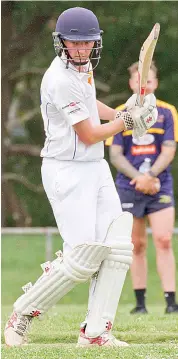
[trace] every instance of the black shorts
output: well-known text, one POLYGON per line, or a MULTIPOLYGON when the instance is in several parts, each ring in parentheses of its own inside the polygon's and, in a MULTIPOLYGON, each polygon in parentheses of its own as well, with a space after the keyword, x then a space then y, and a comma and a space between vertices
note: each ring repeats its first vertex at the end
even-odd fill
POLYGON ((174 207, 175 203, 174 202, 173 190, 162 190, 156 194, 152 196, 150 195, 146 195, 137 191, 133 190, 118 188, 117 189, 121 202, 123 211, 127 211, 131 213, 136 217, 141 218, 151 213, 153 213, 169 207, 174 207))

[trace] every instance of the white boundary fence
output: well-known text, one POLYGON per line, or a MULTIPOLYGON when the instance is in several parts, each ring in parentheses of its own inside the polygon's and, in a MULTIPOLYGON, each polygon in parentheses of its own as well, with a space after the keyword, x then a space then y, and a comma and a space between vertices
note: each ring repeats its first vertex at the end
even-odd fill
MULTIPOLYGON (((37 234, 44 235, 45 237, 45 248, 46 260, 51 260, 53 256, 53 237, 51 237, 55 234, 58 234, 59 236, 59 232, 57 228, 55 227, 23 227, 25 228, 19 227, 5 227, 1 228, 1 234, 24 235, 28 234, 31 235, 37 234)), ((178 234, 178 228, 174 228, 174 234, 178 234)), ((151 234, 151 229, 149 228, 147 228, 147 233, 151 234)))
POLYGON ((8 227, 5 227, 1 228, 1 234, 23 235, 33 235, 37 234, 44 235, 45 237, 45 251, 46 261, 51 260, 54 254, 53 251, 53 237, 51 237, 55 234, 58 234, 59 236, 59 232, 57 228, 53 227, 8 227))

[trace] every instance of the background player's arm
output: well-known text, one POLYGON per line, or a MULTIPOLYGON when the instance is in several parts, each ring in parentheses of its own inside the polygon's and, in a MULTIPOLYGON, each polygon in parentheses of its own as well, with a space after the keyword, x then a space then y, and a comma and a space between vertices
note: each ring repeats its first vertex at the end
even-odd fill
POLYGON ((168 140, 162 143, 161 151, 160 155, 157 158, 153 165, 152 164, 151 170, 155 175, 156 176, 158 175, 167 168, 174 158, 176 151, 176 142, 174 141, 168 140))
POLYGON ((119 145, 112 145, 109 150, 110 160, 110 161, 115 168, 129 178, 132 179, 138 176, 140 176, 140 172, 131 164, 123 154, 123 147, 119 145))
MULTIPOLYGON (((157 158, 151 169, 155 176, 157 176, 167 168, 174 158, 176 150, 176 142, 171 140, 166 140, 168 141, 163 142, 160 155, 157 158)), ((151 191, 147 191, 147 189, 144 184, 141 177, 137 177, 131 181, 131 185, 135 185, 135 189, 141 191, 146 194, 147 193, 153 195, 157 192, 156 189, 157 188, 159 189, 159 185, 158 187, 155 186, 151 187, 151 191)), ((145 177, 149 177, 148 174, 144 174, 145 177)))
MULTIPOLYGON (((160 154, 159 155, 151 168, 151 170, 154 174, 156 176, 158 175, 167 168, 172 161, 175 155, 176 149, 177 131, 177 120, 178 122, 177 112, 173 105, 172 107, 171 105, 171 110, 167 111, 166 118, 164 124, 164 137, 162 141, 162 145, 160 154)), ((131 184, 135 185, 136 190, 137 189, 142 188, 142 179, 141 177, 137 177, 131 181, 131 184)), ((156 185, 159 190, 159 184, 156 184, 156 185)), ((149 174, 145 174, 146 177, 149 174)), ((151 193, 149 194, 153 194, 155 193, 151 193)))
POLYGON ((161 151, 159 155, 153 165, 151 169, 156 176, 158 175, 167 168, 174 158, 176 150, 176 141, 178 140, 177 136, 178 130, 178 124, 177 126, 178 120, 178 115, 176 110, 174 106, 171 106, 171 110, 167 111, 164 126, 165 131, 163 140, 162 142, 161 151))
POLYGON ((123 147, 119 145, 112 145, 110 148, 110 160, 114 167, 120 172, 132 180, 130 183, 131 185, 135 185, 135 189, 146 194, 150 194, 153 195, 157 193, 158 189, 155 185, 155 183, 160 180, 154 178, 147 174, 141 174, 127 159, 123 154, 123 147))

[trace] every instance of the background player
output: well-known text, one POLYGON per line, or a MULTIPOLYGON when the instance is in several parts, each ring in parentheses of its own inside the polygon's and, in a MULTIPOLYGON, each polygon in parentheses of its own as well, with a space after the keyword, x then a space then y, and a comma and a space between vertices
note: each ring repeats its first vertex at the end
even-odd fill
MULTIPOLYGON (((178 117, 175 107, 163 101, 157 100, 158 116, 157 121, 152 128, 147 131, 147 134, 138 140, 132 138, 132 131, 125 131, 116 135, 113 140, 109 138, 106 142, 107 145, 112 144, 110 148, 110 159, 112 163, 118 171, 116 179, 116 185, 121 201, 123 210, 131 212, 134 216, 134 222, 132 235, 134 246, 133 262, 131 268, 131 273, 133 286, 136 298, 136 306, 130 313, 146 313, 145 296, 147 281, 147 273, 146 250, 147 243, 146 232, 146 216, 148 217, 151 228, 156 251, 157 269, 161 280, 166 302, 166 313, 178 312, 178 306, 175 301, 176 284, 175 283, 175 261, 171 241, 174 225, 174 215, 173 180, 170 171, 170 165, 174 157, 176 150, 176 142, 178 139, 178 117), (159 177, 161 187, 159 192, 159 186, 155 186, 155 177, 159 177)), ((149 74, 146 94, 153 93, 158 87, 157 69, 153 61, 149 74)), ((129 85, 134 94, 138 92, 138 62, 128 68, 130 74, 129 85)), ((119 110, 124 109, 124 104, 116 108, 119 110)))
POLYGON ((127 271, 132 259, 131 233, 132 229, 132 214, 122 212, 120 201, 107 162, 103 159, 104 155, 103 140, 119 132, 136 126, 142 130, 144 121, 146 127, 148 116, 154 124, 157 117, 156 100, 153 94, 146 96, 143 108, 135 107, 136 94, 129 99, 130 112, 123 113, 110 108, 97 100, 92 70, 92 63, 98 64, 102 48, 102 39, 98 21, 95 15, 89 10, 82 8, 72 8, 65 11, 59 16, 56 26, 56 31, 53 35, 55 48, 57 55, 43 77, 41 88, 41 109, 46 136, 45 144, 41 154, 43 158, 42 171, 42 181, 49 200, 61 235, 64 241, 64 252, 63 257, 59 252, 57 260, 43 264, 44 273, 33 286, 29 285, 25 287, 26 293, 17 300, 14 305, 14 311, 5 328, 5 339, 8 346, 19 345, 24 343, 26 333, 33 317, 39 316, 45 312, 77 284, 88 280, 99 270, 98 276, 92 279, 87 322, 81 329, 78 345, 83 346, 101 345, 118 346, 126 344, 115 339, 111 334, 111 330, 115 316, 119 299, 127 271), (100 119, 109 120, 109 123, 101 125, 100 119), (132 117, 133 110, 135 115, 132 117), (137 121, 135 126, 135 117, 137 121))

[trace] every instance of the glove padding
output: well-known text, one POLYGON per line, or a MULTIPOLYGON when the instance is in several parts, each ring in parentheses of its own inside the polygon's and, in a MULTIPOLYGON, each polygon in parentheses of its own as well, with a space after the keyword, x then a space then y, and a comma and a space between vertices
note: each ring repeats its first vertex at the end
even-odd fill
POLYGON ((156 106, 156 98, 154 94, 150 94, 146 95, 144 99, 143 106, 141 107, 138 106, 138 95, 134 93, 128 100, 125 105, 126 106, 126 110, 131 114, 134 124, 133 129, 133 137, 136 138, 143 136, 149 128, 153 126, 153 125, 157 120, 158 112, 156 106))

